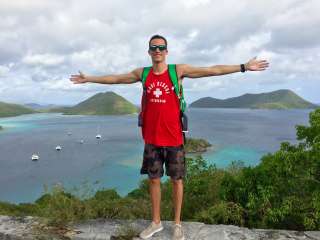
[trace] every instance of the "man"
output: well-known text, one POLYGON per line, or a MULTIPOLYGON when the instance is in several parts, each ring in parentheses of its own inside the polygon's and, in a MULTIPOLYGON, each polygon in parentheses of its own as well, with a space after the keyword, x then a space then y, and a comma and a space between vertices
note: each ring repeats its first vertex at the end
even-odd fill
MULTIPOLYGON (((143 138, 145 143, 143 161, 140 174, 148 174, 149 180, 149 188, 152 206, 152 222, 145 230, 140 233, 140 238, 145 239, 150 238, 153 234, 163 229, 160 219, 160 205, 161 199, 160 178, 164 175, 163 164, 165 162, 166 175, 170 176, 173 186, 173 192, 174 210, 175 214, 174 223, 173 239, 178 240, 184 240, 184 235, 180 221, 181 209, 183 197, 183 179, 185 175, 184 141, 182 135, 182 128, 180 120, 180 111, 179 100, 174 90, 173 85, 169 77, 168 66, 166 62, 166 58, 168 54, 167 41, 163 36, 157 35, 153 35, 149 41, 149 48, 148 53, 151 57, 152 63, 152 67, 145 81, 146 92, 144 108, 142 132, 143 138)), ((233 65, 219 65, 208 67, 197 67, 185 64, 176 64, 176 70, 179 84, 182 84, 182 79, 186 77, 191 78, 197 78, 222 75, 243 71, 260 71, 265 70, 268 66, 267 60, 257 60, 253 58, 245 64, 233 65)), ((89 82, 107 84, 129 84, 141 81, 142 77, 143 67, 136 69, 129 73, 124 74, 100 76, 88 76, 81 73, 78 75, 72 75, 70 80, 76 84, 89 82)))

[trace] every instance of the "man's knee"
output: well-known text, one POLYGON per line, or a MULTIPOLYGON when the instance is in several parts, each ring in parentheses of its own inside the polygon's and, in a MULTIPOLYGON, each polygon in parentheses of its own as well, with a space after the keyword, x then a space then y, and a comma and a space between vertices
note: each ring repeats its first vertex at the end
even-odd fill
POLYGON ((160 178, 149 178, 149 182, 154 185, 159 184, 160 184, 160 178))
POLYGON ((171 180, 172 184, 177 185, 182 185, 183 183, 183 179, 182 178, 178 179, 172 178, 171 176, 171 180))

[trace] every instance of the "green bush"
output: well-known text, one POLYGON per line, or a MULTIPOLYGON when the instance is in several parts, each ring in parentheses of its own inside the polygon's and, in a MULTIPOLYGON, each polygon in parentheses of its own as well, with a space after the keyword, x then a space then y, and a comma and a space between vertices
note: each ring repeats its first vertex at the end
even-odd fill
POLYGON ((206 223, 207 224, 229 224, 241 226, 244 226, 244 218, 245 212, 244 210, 239 204, 231 202, 220 202, 209 208, 205 210, 203 210, 195 216, 195 220, 206 223))

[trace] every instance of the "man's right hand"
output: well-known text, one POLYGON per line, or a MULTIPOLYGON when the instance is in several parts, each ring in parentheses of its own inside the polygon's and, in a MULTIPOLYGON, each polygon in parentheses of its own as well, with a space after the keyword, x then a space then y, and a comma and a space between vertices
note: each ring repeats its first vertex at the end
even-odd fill
POLYGON ((71 81, 75 84, 80 84, 88 82, 88 81, 85 76, 81 71, 79 71, 79 75, 71 75, 70 80, 71 81))

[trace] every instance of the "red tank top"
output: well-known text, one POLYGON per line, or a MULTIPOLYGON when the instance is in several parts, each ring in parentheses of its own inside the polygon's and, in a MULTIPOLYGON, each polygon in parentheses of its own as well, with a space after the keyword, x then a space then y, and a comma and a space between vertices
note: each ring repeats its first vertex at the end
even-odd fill
POLYGON ((144 108, 143 121, 142 133, 145 143, 153 144, 159 146, 178 146, 183 144, 183 137, 180 116, 180 111, 179 100, 174 91, 174 88, 169 76, 168 69, 163 73, 158 75, 154 74, 152 67, 146 79, 145 85, 147 90, 146 93, 146 99, 144 108))

